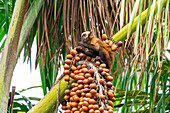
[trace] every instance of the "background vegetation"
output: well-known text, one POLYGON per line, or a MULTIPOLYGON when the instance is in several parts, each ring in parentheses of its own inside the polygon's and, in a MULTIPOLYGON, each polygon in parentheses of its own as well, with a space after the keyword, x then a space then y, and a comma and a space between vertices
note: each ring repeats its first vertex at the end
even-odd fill
MULTIPOLYGON (((25 4, 26 10, 20 35, 17 52, 17 58, 13 60, 16 62, 22 49, 26 60, 27 57, 31 64, 31 49, 37 49, 35 69, 39 63, 43 93, 47 95, 47 89, 51 89, 57 77, 60 67, 63 66, 66 54, 68 53, 70 49, 76 47, 80 39, 80 34, 84 31, 88 30, 93 32, 94 35, 100 38, 103 33, 107 34, 107 36, 111 37, 121 30, 126 25, 126 32, 120 32, 119 37, 114 39, 116 41, 120 40, 124 41, 122 48, 118 50, 117 54, 115 55, 116 59, 113 68, 114 84, 117 97, 116 95, 115 110, 121 111, 122 113, 129 112, 163 112, 170 110, 170 67, 170 62, 165 55, 165 51, 168 51, 167 46, 170 39, 169 32, 170 23, 169 0, 90 0, 29 0, 27 4, 25 4), (32 48, 32 44, 35 38, 38 48, 32 48), (141 13, 145 11, 145 16, 141 13), (137 21, 134 17, 138 16, 137 21), (126 38, 118 38, 123 36, 126 38)), ((0 50, 2 53, 4 47, 12 15, 16 1, 14 0, 0 0, 0 40, 2 44, 0 50)), ((15 111, 19 110, 27 112, 32 106, 28 98, 22 96, 22 98, 14 100, 14 108, 20 107, 15 111), (29 101, 28 105, 24 105, 18 101, 23 99, 28 102, 29 101)), ((39 98, 31 98, 36 100, 39 98)), ((15 94, 19 96, 19 93, 15 94)))

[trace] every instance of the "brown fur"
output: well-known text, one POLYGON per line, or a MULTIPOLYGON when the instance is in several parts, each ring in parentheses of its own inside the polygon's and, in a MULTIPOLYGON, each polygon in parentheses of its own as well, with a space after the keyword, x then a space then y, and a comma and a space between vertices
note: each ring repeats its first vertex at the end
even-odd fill
POLYGON ((115 52, 113 52, 109 46, 98 38, 94 37, 89 31, 85 31, 87 32, 82 33, 82 36, 81 34, 83 43, 82 45, 85 45, 86 43, 86 46, 84 46, 90 50, 94 51, 98 51, 99 53, 99 55, 102 60, 104 59, 106 64, 110 71, 111 71, 113 66, 114 60, 115 52), (104 55, 105 57, 102 56, 104 55))

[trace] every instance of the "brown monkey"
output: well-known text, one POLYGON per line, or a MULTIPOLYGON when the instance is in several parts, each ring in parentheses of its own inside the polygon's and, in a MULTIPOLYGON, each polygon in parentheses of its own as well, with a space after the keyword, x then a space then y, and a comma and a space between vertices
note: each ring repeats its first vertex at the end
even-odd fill
POLYGON ((94 37, 91 32, 88 31, 84 32, 83 32, 81 36, 82 40, 82 41, 78 43, 86 48, 88 48, 88 51, 85 51, 85 54, 90 56, 93 57, 100 56, 101 60, 105 63, 106 63, 106 64, 110 71, 111 71, 113 66, 114 60, 115 52, 111 50, 111 48, 105 43, 98 38, 94 37))

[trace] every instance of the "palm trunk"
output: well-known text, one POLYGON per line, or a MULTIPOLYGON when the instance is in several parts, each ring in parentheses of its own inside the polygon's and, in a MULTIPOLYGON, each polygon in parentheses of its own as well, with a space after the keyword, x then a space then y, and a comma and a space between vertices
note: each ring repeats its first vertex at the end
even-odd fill
POLYGON ((6 42, 5 45, 2 56, 0 64, 0 110, 2 113, 6 113, 7 111, 7 106, 9 93, 11 82, 12 77, 14 68, 15 66, 16 55, 17 51, 19 38, 23 21, 24 20, 24 16, 26 11, 26 8, 27 0, 17 0, 16 2, 14 11, 11 22, 7 36, 6 42))

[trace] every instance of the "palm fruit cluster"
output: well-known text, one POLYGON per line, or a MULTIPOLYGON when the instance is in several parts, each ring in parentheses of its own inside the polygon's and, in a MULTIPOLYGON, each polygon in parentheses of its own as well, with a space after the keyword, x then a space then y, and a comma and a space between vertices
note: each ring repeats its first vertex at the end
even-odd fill
POLYGON ((65 91, 64 101, 62 103, 62 110, 64 110, 64 113, 115 113, 113 109, 115 105, 112 103, 116 100, 114 91, 114 87, 112 83, 113 79, 113 78, 109 73, 109 69, 106 68, 106 64, 102 63, 99 61, 95 61, 94 58, 84 55, 86 54, 81 53, 81 50, 84 48, 79 46, 77 47, 80 51, 79 53, 75 50, 77 49, 72 49, 68 55, 66 57, 64 68, 64 80, 68 82, 68 87, 65 91), (70 84, 69 81, 70 81, 70 77, 77 80, 77 82, 75 83, 70 84), (94 68, 90 68, 92 67, 87 64, 93 64, 94 68), (85 63, 78 63, 82 61, 87 62, 85 63))
POLYGON ((114 42, 112 38, 108 38, 106 34, 103 34, 102 36, 102 40, 108 45, 109 45, 112 51, 116 51, 118 47, 121 47, 122 46, 122 42, 120 41, 117 43, 114 42))

